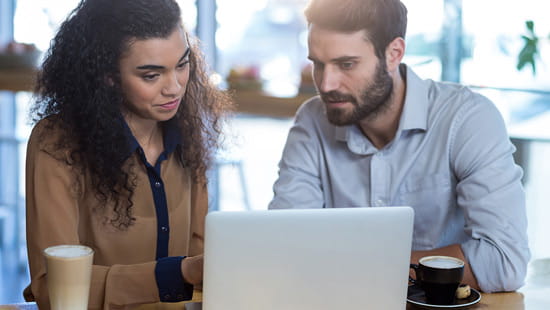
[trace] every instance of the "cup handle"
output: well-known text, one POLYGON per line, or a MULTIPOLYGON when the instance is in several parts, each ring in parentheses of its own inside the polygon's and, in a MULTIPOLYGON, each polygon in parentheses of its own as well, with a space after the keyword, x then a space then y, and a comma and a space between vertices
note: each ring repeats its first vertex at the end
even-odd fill
MULTIPOLYGON (((418 271, 419 265, 417 264, 410 264, 410 269, 414 269, 415 273, 417 276, 418 279, 418 271)), ((408 281, 413 284, 417 284, 418 283, 416 279, 413 279, 410 275, 408 281)))

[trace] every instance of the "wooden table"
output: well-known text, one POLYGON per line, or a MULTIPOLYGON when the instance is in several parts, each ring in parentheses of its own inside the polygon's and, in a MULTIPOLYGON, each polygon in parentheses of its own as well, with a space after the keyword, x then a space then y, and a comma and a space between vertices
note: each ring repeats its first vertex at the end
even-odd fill
MULTIPOLYGON (((202 302, 202 291, 196 290, 193 292, 193 296, 192 300, 187 301, 183 302, 173 303, 167 303, 163 304, 162 310, 180 310, 184 309, 184 304, 202 302)), ((0 310, 39 310, 35 302, 30 302, 28 303, 22 303, 6 305, 0 305, 0 310)), ((142 305, 136 308, 136 310, 155 310, 159 309, 157 304, 148 304, 146 305, 142 305)))
MULTIPOLYGON (((529 264, 528 275, 526 279, 526 285, 521 288, 516 292, 498 293, 486 294, 482 292, 480 302, 477 304, 466 309, 469 310, 550 310, 550 258, 534 260, 529 264)), ((406 310, 421 309, 408 303, 406 310)))
MULTIPOLYGON (((467 309, 470 310, 546 310, 550 309, 550 274, 546 274, 536 278, 531 278, 527 285, 522 288, 517 292, 504 293, 482 294, 481 301, 477 304, 467 309)), ((21 303, 10 305, 0 305, 0 310, 38 310, 36 303, 21 303)), ((168 309, 183 309, 183 304, 188 302, 170 304, 168 307, 163 307, 163 310, 168 309)), ((190 302, 198 302, 202 301, 202 292, 195 290, 193 298, 190 302)), ((138 310, 151 310, 156 309, 156 305, 144 305, 138 310)), ((420 309, 412 305, 408 304, 406 309, 411 310, 420 309)))
MULTIPOLYGON (((510 293, 504 293, 482 294, 480 302, 465 309, 472 310, 523 310, 525 309, 530 310, 537 310, 550 309, 550 297, 545 297, 546 301, 540 300, 538 301, 533 298, 529 298, 529 303, 525 298, 531 294, 526 295, 521 292, 512 292, 510 293)), ((424 309, 411 304, 407 304, 406 310, 409 310, 424 309)), ((550 292, 550 290, 546 292, 547 296, 550 292)))

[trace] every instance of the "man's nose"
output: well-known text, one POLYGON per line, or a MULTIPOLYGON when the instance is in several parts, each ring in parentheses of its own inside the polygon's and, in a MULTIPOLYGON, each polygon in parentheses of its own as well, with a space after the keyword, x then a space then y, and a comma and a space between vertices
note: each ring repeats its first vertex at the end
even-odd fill
POLYGON ((321 92, 326 93, 333 91, 338 89, 340 85, 340 74, 334 70, 332 70, 327 68, 322 72, 321 82, 318 86, 321 92))

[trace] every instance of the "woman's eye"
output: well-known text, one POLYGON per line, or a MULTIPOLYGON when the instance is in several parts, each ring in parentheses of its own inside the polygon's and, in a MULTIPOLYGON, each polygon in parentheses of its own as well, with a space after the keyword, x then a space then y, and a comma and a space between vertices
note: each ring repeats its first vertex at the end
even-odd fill
POLYGON ((189 62, 189 60, 185 60, 187 61, 184 61, 178 64, 177 67, 177 68, 181 68, 180 69, 185 67, 189 62))
POLYGON ((147 74, 142 76, 144 80, 148 81, 152 81, 153 80, 159 76, 159 74, 147 74))

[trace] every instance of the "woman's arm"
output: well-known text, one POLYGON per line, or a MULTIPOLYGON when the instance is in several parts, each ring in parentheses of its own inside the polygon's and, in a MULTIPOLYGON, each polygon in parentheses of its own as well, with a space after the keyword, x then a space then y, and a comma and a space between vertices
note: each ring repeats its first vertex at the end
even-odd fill
MULTIPOLYGON (((27 238, 29 262, 31 273, 31 285, 32 295, 42 309, 49 309, 49 303, 46 280, 46 268, 42 252, 46 247, 57 244, 85 244, 94 248, 96 244, 89 244, 90 240, 82 240, 83 235, 90 237, 93 232, 88 231, 91 220, 88 214, 83 214, 81 194, 85 191, 82 173, 73 171, 74 167, 43 149, 41 140, 34 131, 29 140, 27 152, 26 186, 27 190, 27 238)), ((135 229, 136 245, 142 248, 131 251, 114 248, 105 254, 105 244, 102 245, 103 251, 102 255, 112 257, 100 259, 114 263, 105 264, 94 260, 89 305, 90 309, 103 309, 111 305, 126 306, 160 301, 156 270, 158 264, 155 258, 155 237, 149 238, 152 234, 140 229, 135 229), (121 263, 117 260, 114 256, 121 256, 121 263)), ((183 244, 172 251, 171 255, 189 255, 190 262, 197 259, 191 260, 192 256, 202 254, 204 233, 204 217, 207 211, 206 189, 197 185, 178 189, 190 197, 190 224, 188 237, 173 237, 178 244, 183 244)), ((107 225, 104 229, 99 226, 95 227, 102 236, 96 241, 111 244, 117 242, 127 245, 125 238, 129 231, 119 231, 107 225)), ((200 277, 202 283, 202 268, 199 268, 200 277)), ((193 267, 194 272, 199 267, 193 267)))

